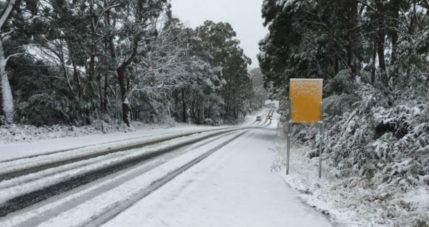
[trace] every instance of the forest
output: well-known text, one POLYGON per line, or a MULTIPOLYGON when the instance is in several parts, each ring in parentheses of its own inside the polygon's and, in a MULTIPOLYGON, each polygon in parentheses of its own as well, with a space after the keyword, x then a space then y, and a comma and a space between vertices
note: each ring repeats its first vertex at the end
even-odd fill
POLYGON ((256 86, 248 70, 250 59, 245 56, 231 24, 208 21, 194 29, 187 27, 173 15, 169 1, 164 0, 8 0, 0 2, 2 12, 0 20, 0 70, 1 78, 0 125, 20 124, 40 126, 57 124, 78 126, 91 124, 96 121, 108 122, 122 122, 130 127, 131 121, 151 123, 170 121, 215 125, 237 122, 249 112, 261 106, 266 95, 260 84, 256 86))
MULTIPOLYGON (((330 0, 265 0, 262 13, 270 34, 260 44, 259 61, 266 85, 273 85, 272 95, 282 101, 282 116, 288 116, 287 103, 288 84, 290 78, 324 78, 323 121, 325 128, 323 152, 329 166, 337 170, 337 177, 344 179, 344 188, 354 187, 371 189, 374 197, 385 195, 392 196, 393 191, 407 192, 416 186, 429 185, 429 37, 429 0, 346 0, 342 1, 330 0)), ((292 131, 296 142, 310 146, 315 149, 307 154, 309 158, 318 157, 317 148, 318 142, 316 126, 295 125, 292 131)), ((400 208, 387 209, 387 203, 394 203, 389 199, 379 203, 384 211, 383 217, 393 219, 401 216, 400 208)), ((426 217, 419 219, 407 220, 414 226, 425 226, 426 217)), ((364 204, 372 202, 365 200, 364 204)), ((395 225, 401 225, 398 220, 395 225)))
MULTIPOLYGON (((208 21, 192 28, 176 17, 170 0, 0 0, 0 138, 7 142, 17 142, 19 151, 33 150, 19 144, 24 141, 97 134, 123 130, 122 138, 131 136, 127 134, 141 125, 145 136, 157 136, 173 132, 175 124, 196 129, 207 125, 251 131, 227 141, 240 140, 242 146, 231 147, 226 153, 245 152, 228 161, 232 167, 226 176, 236 176, 238 166, 250 167, 227 184, 249 178, 282 179, 279 185, 297 192, 300 204, 320 212, 326 219, 344 216, 351 226, 429 226, 429 48, 429 0, 260 0, 257 17, 261 17, 268 34, 257 44, 259 68, 254 68, 231 23, 208 21), (317 124, 295 124, 287 131, 291 111, 288 107, 289 83, 291 78, 323 78, 322 121, 317 124), (286 175, 286 149, 291 146, 291 174, 286 175), (263 150, 275 155, 266 159, 268 166, 261 168, 263 150), (279 103, 275 115, 265 118, 263 110, 272 113, 279 103), (323 177, 318 178, 312 168, 323 170, 323 177), (150 131, 163 124, 167 125, 165 131, 150 131), (285 137, 289 132, 293 138, 286 146, 285 137), (364 220, 363 225, 351 220, 364 220), (251 113, 251 121, 243 121, 251 113), (253 156, 255 162, 244 161, 253 156), (319 134, 320 123, 324 130, 319 134)), ((234 2, 239 20, 245 20, 244 7, 252 5, 249 0, 244 3, 234 2)), ((257 184, 237 187, 233 189, 272 187, 255 180, 257 184)), ((270 194, 275 202, 289 193, 270 194)), ((7 148, 6 155, 20 154, 7 148)), ((237 198, 243 198, 242 191, 237 190, 237 198)), ((214 140, 221 147, 228 144, 214 140)), ((344 226, 339 223, 331 223, 335 226, 344 226)))

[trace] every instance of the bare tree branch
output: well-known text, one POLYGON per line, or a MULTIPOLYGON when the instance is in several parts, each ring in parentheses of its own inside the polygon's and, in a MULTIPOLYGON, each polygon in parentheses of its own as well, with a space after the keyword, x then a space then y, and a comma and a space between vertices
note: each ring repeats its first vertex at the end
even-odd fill
POLYGON ((16 53, 12 54, 7 57, 6 56, 5 62, 7 63, 8 62, 10 58, 15 57, 19 55, 22 55, 24 53, 16 53))

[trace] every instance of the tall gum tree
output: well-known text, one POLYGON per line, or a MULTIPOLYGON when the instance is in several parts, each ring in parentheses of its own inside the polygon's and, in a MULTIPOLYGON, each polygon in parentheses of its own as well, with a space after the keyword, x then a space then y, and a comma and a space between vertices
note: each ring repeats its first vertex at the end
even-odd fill
POLYGON ((130 126, 130 115, 131 109, 129 99, 130 84, 129 69, 138 56, 144 54, 144 46, 156 32, 153 25, 163 10, 167 2, 166 0, 121 0, 123 1, 118 1, 120 6, 126 6, 120 8, 114 8, 116 16, 122 15, 131 15, 129 16, 116 17, 121 26, 115 27, 111 20, 113 10, 109 12, 105 18, 108 26, 110 25, 115 30, 116 36, 109 39, 111 52, 111 56, 117 64, 116 71, 119 87, 122 110, 122 121, 128 126, 130 126))
POLYGON ((14 113, 14 104, 12 92, 9 81, 7 72, 6 67, 8 60, 14 55, 5 56, 3 45, 3 40, 7 37, 9 32, 4 32, 3 29, 14 9, 20 4, 20 0, 9 0, 7 3, 0 16, 0 73, 1 85, 2 105, 2 109, 5 119, 6 124, 13 123, 14 113))

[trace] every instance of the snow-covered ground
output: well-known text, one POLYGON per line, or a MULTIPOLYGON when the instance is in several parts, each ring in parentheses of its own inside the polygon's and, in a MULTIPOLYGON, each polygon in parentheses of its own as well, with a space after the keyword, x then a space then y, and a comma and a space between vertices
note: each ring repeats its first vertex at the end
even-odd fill
MULTIPOLYGON (((0 161, 13 159, 58 151, 75 149, 92 146, 119 142, 130 141, 145 138, 149 139, 153 138, 157 138, 161 136, 178 135, 185 133, 229 127, 235 127, 232 125, 212 126, 185 124, 163 125, 149 125, 134 123, 134 127, 130 129, 125 129, 120 127, 113 129, 109 130, 109 133, 105 133, 90 126, 78 127, 55 126, 53 127, 15 126, 4 126, 0 127, 0 161)), ((241 126, 246 125, 251 125, 255 120, 258 115, 264 116, 268 113, 268 109, 264 108, 247 116, 241 126)), ((113 126, 108 127, 113 128, 113 126)))
POLYGON ((338 170, 327 165, 324 160, 322 180, 318 178, 318 158, 309 159, 309 154, 316 151, 308 147, 294 144, 291 146, 290 173, 287 177, 285 174, 285 155, 286 147, 285 136, 280 128, 278 131, 278 139, 276 143, 277 160, 273 163, 273 169, 281 176, 282 176, 289 186, 300 192, 298 196, 302 201, 328 215, 335 226, 348 226, 352 227, 371 226, 427 226, 429 215, 429 188, 426 186, 419 186, 408 192, 404 192, 402 188, 393 186, 381 185, 374 185, 369 181, 362 180, 362 177, 355 177, 339 178, 340 175, 338 170))
POLYGON ((251 130, 197 165, 180 175, 175 179, 139 202, 103 226, 141 226, 142 222, 146 227, 171 226, 241 226, 245 227, 276 226, 331 226, 327 218, 303 203, 296 197, 297 193, 287 185, 281 177, 272 172, 272 164, 276 157, 275 148, 276 132, 273 128, 251 130))
POLYGON ((0 143, 0 161, 14 159, 34 155, 49 153, 56 151, 75 149, 98 145, 115 143, 127 141, 131 141, 144 138, 149 139, 164 136, 177 135, 185 133, 221 128, 222 127, 199 126, 191 125, 187 126, 181 125, 182 126, 167 128, 142 128, 134 131, 109 133, 105 134, 79 135, 72 137, 66 137, 50 139, 42 139, 30 142, 23 141, 11 143, 0 143))
MULTIPOLYGON (((228 135, 215 138, 217 140, 203 141, 189 146, 178 152, 180 154, 150 160, 128 170, 114 174, 107 178, 90 184, 59 197, 51 199, 29 210, 10 215, 6 218, 0 219, 0 226, 34 226, 41 223, 41 226, 75 226, 90 221, 94 218, 123 205, 130 201, 134 201, 136 196, 143 193, 165 175, 198 156, 204 153, 228 139, 232 135, 228 135)), ((133 153, 140 152, 145 152, 145 150, 158 149, 160 145, 154 145, 133 151, 133 153)))
MULTIPOLYGON (((180 149, 173 154, 147 161, 129 169, 121 171, 45 201, 37 205, 12 214, 0 219, 0 226, 97 226, 101 224, 105 226, 144 226, 152 227, 167 226, 249 226, 332 226, 332 217, 311 207, 309 202, 302 196, 301 191, 289 186, 291 180, 277 171, 281 161, 278 148, 282 145, 277 128, 277 113, 272 121, 265 120, 266 114, 273 108, 270 106, 249 116, 244 124, 261 127, 245 128, 198 142, 180 149), (263 116, 263 122, 255 122, 256 116, 263 116)), ((44 147, 46 140, 29 143, 14 143, 0 145, 15 148, 18 154, 7 157, 14 158, 29 154, 33 155, 55 149, 106 143, 125 143, 146 137, 149 138, 199 130, 203 128, 190 126, 185 128, 143 130, 134 132, 64 138, 47 141, 59 141, 44 147), (31 150, 22 151, 24 147, 31 150)), ((163 144, 155 144, 133 150, 129 155, 135 155, 171 145, 174 141, 168 141, 163 144)), ((52 175, 53 169, 30 175, 45 174, 54 178, 62 174, 66 177, 73 177, 72 169, 68 172, 52 175)), ((113 154, 112 163, 126 157, 122 154, 113 154)), ((82 169, 96 168, 97 163, 88 159, 93 165, 82 169)), ((50 179, 40 178, 29 184, 50 179)), ((190 138, 178 138, 179 143, 190 138)), ((21 190, 19 184, 14 185, 17 191, 21 190)), ((15 190, 10 189, 9 195, 13 194, 15 190)), ((191 139, 201 135, 191 135, 191 139)), ((213 127, 205 127, 204 129, 213 129, 213 127)), ((107 159, 107 156, 99 159, 107 159)))

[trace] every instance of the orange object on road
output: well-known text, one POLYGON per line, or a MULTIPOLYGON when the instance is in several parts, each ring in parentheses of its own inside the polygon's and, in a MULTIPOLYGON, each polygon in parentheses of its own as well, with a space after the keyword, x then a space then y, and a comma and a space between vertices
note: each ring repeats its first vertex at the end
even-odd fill
POLYGON ((290 79, 289 90, 289 97, 291 101, 291 114, 290 118, 293 123, 319 123, 321 120, 321 105, 322 99, 323 79, 290 79))

